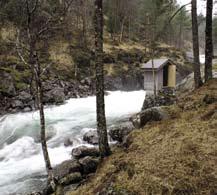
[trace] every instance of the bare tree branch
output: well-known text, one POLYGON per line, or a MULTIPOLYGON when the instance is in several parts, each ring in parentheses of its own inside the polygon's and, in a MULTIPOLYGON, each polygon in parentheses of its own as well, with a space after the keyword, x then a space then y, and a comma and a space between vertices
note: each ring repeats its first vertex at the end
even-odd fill
POLYGON ((175 17, 182 9, 191 4, 192 3, 188 3, 182 6, 172 15, 168 21, 169 22, 166 22, 162 30, 158 33, 157 34, 154 39, 156 42, 162 34, 163 33, 164 33, 169 24, 170 24, 175 17))
POLYGON ((31 11, 29 12, 32 14, 36 11, 38 4, 38 0, 36 0, 35 3, 35 4, 31 11))
POLYGON ((171 22, 174 18, 182 9, 191 4, 192 3, 188 3, 184 5, 179 8, 170 18, 168 22, 168 23, 172 23, 171 22))
POLYGON ((20 46, 19 35, 20 33, 18 28, 17 30, 17 38, 15 44, 16 42, 16 49, 19 57, 24 64, 30 67, 30 66, 25 59, 22 54, 20 50, 20 46))

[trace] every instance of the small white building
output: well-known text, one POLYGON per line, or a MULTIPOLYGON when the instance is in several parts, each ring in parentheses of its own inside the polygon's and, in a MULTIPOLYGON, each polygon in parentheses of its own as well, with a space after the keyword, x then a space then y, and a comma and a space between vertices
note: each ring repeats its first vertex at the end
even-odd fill
POLYGON ((153 91, 154 89, 154 82, 153 69, 154 71, 155 78, 156 84, 156 90, 158 91, 162 89, 164 87, 168 87, 175 88, 176 84, 176 65, 169 59, 164 59, 154 59, 152 64, 152 60, 148 61, 148 62, 141 65, 141 68, 144 74, 144 90, 149 91, 153 91))

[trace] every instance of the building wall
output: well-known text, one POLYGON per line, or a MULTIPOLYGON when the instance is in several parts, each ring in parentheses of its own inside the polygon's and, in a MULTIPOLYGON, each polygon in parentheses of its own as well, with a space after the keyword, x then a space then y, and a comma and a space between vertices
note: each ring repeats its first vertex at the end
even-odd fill
MULTIPOLYGON (((144 90, 148 91, 152 91, 154 90, 154 86, 153 73, 152 71, 145 71, 144 74, 144 90)), ((161 69, 157 72, 155 72, 156 83, 156 87, 158 91, 159 90, 162 89, 163 85, 163 69, 161 69)))
MULTIPOLYGON (((176 85, 176 66, 171 64, 167 64, 162 68, 157 70, 157 71, 155 70, 156 85, 157 91, 161 90, 164 86, 164 85, 170 87, 175 87, 176 85)), ((144 73, 144 90, 148 91, 152 91, 154 90, 154 86, 153 75, 152 69, 146 69, 144 73)))
POLYGON ((173 89, 176 85, 176 66, 174 65, 170 65, 168 71, 168 87, 173 87, 173 89))
POLYGON ((161 90, 163 87, 163 69, 160 69, 158 72, 158 90, 161 90))

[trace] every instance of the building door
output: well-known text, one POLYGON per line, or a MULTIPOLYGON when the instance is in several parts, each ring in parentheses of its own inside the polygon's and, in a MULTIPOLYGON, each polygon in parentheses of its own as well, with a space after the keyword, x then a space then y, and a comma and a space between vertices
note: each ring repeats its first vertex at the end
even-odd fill
POLYGON ((167 86, 168 84, 168 65, 166 65, 165 67, 164 65, 163 72, 163 86, 167 86))

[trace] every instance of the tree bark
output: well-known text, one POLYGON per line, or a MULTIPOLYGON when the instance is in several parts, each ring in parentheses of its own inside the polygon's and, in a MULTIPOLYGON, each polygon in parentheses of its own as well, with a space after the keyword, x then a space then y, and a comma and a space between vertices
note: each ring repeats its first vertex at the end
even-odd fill
POLYGON ((46 140, 46 132, 45 117, 44 113, 43 96, 43 88, 41 78, 41 68, 37 53, 38 52, 34 51, 34 62, 35 62, 34 66, 35 78, 36 88, 37 102, 39 111, 40 119, 40 129, 41 143, 43 155, 46 167, 46 169, 48 176, 48 182, 52 187, 54 191, 55 189, 57 184, 54 177, 52 168, 48 151, 46 140))
POLYGON ((206 38, 205 55, 205 81, 207 81, 212 78, 212 68, 213 50, 212 32, 212 23, 213 5, 213 0, 207 0, 207 5, 206 22, 206 32, 205 30, 206 38))
POLYGON ((152 53, 151 56, 152 54, 151 58, 152 66, 152 70, 153 84, 154 99, 154 103, 155 105, 155 101, 157 96, 156 81, 156 77, 154 65, 154 49, 152 49, 152 53))
POLYGON ((197 13, 197 0, 192 0, 192 30, 193 46, 194 64, 194 74, 195 88, 200 88, 198 87, 202 86, 202 81, 201 76, 200 65, 199 52, 199 48, 198 31, 197 13))
POLYGON ((87 13, 86 15, 87 10, 85 9, 87 9, 86 0, 82 0, 81 2, 82 10, 82 23, 83 31, 82 29, 83 33, 83 44, 84 48, 87 48, 87 13))
POLYGON ((47 147, 46 139, 45 118, 44 114, 43 95, 43 91, 41 77, 41 70, 40 63, 38 58, 36 45, 37 41, 37 36, 35 32, 33 30, 34 11, 30 11, 29 4, 28 0, 27 2, 26 0, 27 16, 27 30, 29 49, 30 49, 29 54, 29 64, 31 68, 32 78, 31 82, 32 88, 32 95, 34 95, 36 105, 39 110, 40 120, 40 126, 41 132, 40 130, 41 139, 41 143, 46 169, 48 176, 48 184, 52 185, 53 190, 55 190, 56 184, 53 174, 52 168, 47 147))
POLYGON ((95 31, 95 60, 96 80, 96 97, 97 117, 97 129, 99 140, 99 148, 101 156, 102 157, 108 156, 111 152, 109 147, 108 140, 105 112, 104 93, 104 77, 103 56, 103 7, 102 0, 95 0, 95 19, 94 23, 95 31))
POLYGON ((125 20, 125 16, 120 23, 121 23, 121 30, 119 38, 119 43, 121 43, 123 38, 124 30, 125 20))

